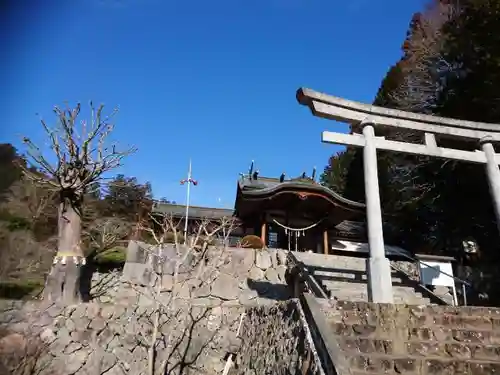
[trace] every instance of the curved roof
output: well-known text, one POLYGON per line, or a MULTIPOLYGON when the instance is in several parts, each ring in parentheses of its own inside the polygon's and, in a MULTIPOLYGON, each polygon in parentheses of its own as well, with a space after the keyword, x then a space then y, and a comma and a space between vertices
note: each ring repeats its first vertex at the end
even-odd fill
POLYGON ((318 193, 333 202, 350 209, 359 210, 365 208, 365 204, 346 199, 339 194, 328 188, 315 182, 308 178, 302 178, 287 180, 282 182, 278 179, 273 178, 259 177, 256 180, 243 177, 238 182, 238 189, 245 198, 263 199, 271 196, 287 192, 313 192, 318 193))

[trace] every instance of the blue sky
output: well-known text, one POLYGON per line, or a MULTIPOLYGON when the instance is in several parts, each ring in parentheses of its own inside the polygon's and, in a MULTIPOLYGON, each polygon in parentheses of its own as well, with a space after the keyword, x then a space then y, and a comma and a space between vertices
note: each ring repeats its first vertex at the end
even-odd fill
POLYGON ((21 149, 18 136, 26 135, 43 145, 44 137, 36 112, 52 123, 52 107, 57 104, 81 102, 85 106, 89 100, 105 103, 110 111, 115 105, 120 107, 114 138, 124 145, 135 145, 138 149, 118 172, 152 182, 154 195, 185 203, 185 188, 178 183, 186 174, 190 156, 193 163, 193 177, 200 182, 192 191, 191 204, 232 208, 239 173, 247 170, 253 158, 261 175, 277 177, 284 171, 290 176, 298 176, 304 171, 311 172, 315 165, 320 173, 329 156, 340 148, 320 143, 321 131, 328 129, 348 130, 346 126, 313 117, 307 109, 296 102, 295 93, 300 86, 355 100, 371 102, 387 70, 401 56, 400 48, 412 14, 423 8, 423 0, 252 0, 173 1, 169 0, 22 0, 6 0, 12 4, 0 17, 0 39, 3 51, 0 75, 0 112, 4 120, 0 130, 0 142, 12 142, 21 149))

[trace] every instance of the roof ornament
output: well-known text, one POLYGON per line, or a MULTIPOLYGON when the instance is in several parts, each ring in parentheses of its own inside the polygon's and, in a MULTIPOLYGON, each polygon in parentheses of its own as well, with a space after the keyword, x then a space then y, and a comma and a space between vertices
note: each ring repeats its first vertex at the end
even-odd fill
POLYGON ((313 170, 311 178, 314 182, 315 181, 316 171, 316 167, 313 167, 313 170))
POLYGON ((254 167, 254 160, 252 160, 251 163, 248 174, 250 179, 252 179, 252 175, 254 167))
POLYGON ((281 182, 279 183, 283 183, 285 179, 285 172, 283 172, 280 177, 279 181, 281 182))
POLYGON ((254 172, 253 173, 252 178, 253 180, 257 180, 258 179, 259 171, 257 170, 254 172))
POLYGON ((301 177, 302 179, 306 179, 307 177, 306 176, 306 172, 303 172, 301 177))

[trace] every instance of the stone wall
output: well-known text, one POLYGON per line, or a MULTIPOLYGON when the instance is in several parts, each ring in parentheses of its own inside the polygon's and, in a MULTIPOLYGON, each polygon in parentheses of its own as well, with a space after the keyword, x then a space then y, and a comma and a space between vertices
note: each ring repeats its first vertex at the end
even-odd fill
POLYGON ((301 374, 320 375, 324 374, 303 312, 297 300, 292 300, 275 305, 255 307, 247 311, 242 327, 242 344, 236 359, 237 368, 233 375, 262 374, 301 374))
MULTIPOLYGON (((296 312, 285 316, 282 309, 267 309, 262 308, 290 299, 292 293, 285 282, 286 256, 285 251, 267 250, 231 249, 225 254, 209 253, 207 262, 197 263, 196 256, 187 257, 190 267, 181 266, 177 274, 166 259, 175 258, 174 250, 167 248, 159 258, 141 244, 133 243, 129 252, 133 252, 122 273, 94 275, 90 302, 74 306, 62 307, 33 301, 25 304, 18 302, 2 301, 0 307, 0 324, 11 333, 0 340, 0 347, 18 334, 26 341, 37 337, 43 345, 44 351, 39 364, 42 368, 40 375, 146 374, 148 370, 148 352, 157 326, 157 339, 155 343, 155 373, 164 373, 164 366, 175 374, 221 374, 228 354, 237 352, 241 344, 248 349, 256 341, 264 343, 261 339, 269 326, 280 327, 259 350, 269 346, 284 349, 290 359, 294 354, 296 363, 301 363, 300 357, 311 352, 297 343, 284 346, 278 341, 292 333, 304 336, 305 329, 300 327, 296 312), (241 317, 247 311, 242 330, 243 342, 236 335, 241 317), (207 274, 199 278, 199 273, 208 269, 207 274), (287 322, 282 326, 282 318, 287 322)), ((245 363, 246 348, 239 362, 245 363)))

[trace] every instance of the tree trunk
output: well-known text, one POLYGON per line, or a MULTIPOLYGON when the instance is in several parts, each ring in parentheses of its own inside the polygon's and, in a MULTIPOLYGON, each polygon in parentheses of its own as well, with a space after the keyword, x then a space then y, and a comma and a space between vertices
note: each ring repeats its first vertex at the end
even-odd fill
POLYGON ((82 267, 85 263, 85 258, 81 246, 81 227, 82 223, 81 210, 81 199, 72 199, 67 197, 63 197, 59 207, 58 224, 58 250, 54 260, 52 268, 47 278, 44 293, 44 299, 54 302, 62 302, 66 304, 71 304, 80 302, 82 298, 80 287, 80 282, 82 267))

